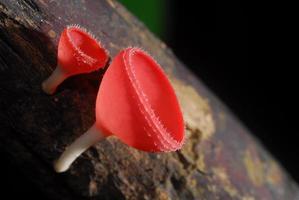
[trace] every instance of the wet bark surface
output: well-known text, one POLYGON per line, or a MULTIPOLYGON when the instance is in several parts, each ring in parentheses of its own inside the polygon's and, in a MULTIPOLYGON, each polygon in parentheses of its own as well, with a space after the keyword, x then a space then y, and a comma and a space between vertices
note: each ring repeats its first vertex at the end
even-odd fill
POLYGON ((117 2, 110 0, 86 1, 70 1, 22 0, 16 1, 0 0, 0 148, 7 154, 14 166, 20 169, 31 184, 51 199, 206 199, 240 199, 244 200, 263 199, 299 199, 298 186, 258 142, 210 91, 193 75, 185 67, 162 42, 157 39, 134 17, 117 2), (154 56, 164 69, 172 82, 180 101, 183 110, 186 127, 186 142, 182 150, 176 152, 156 154, 138 151, 123 144, 115 137, 111 137, 91 148, 78 159, 66 173, 56 174, 51 166, 53 162, 73 140, 89 128, 95 120, 95 101, 97 92, 104 70, 72 77, 65 81, 53 96, 47 95, 41 91, 41 82, 49 76, 56 66, 57 46, 59 35, 65 26, 71 24, 80 24, 92 32, 105 46, 110 52, 112 57, 122 49, 128 46, 140 46, 154 56))

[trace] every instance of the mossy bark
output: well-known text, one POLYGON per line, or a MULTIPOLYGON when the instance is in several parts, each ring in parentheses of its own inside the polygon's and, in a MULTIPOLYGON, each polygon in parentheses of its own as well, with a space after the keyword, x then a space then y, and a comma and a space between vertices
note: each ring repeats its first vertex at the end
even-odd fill
POLYGON ((0 0, 0 147, 11 159, 13 164, 28 176, 28 181, 52 199, 214 199, 240 199, 244 200, 263 199, 299 199, 298 187, 295 183, 259 143, 226 108, 216 97, 208 91, 205 87, 173 54, 164 43, 155 38, 144 26, 115 1, 109 0, 85 1, 72 1, 20 0, 16 1, 0 0), (97 91, 103 71, 73 77, 64 82, 53 96, 45 95, 41 89, 41 82, 47 78, 56 66, 57 43, 59 35, 65 26, 70 24, 80 24, 95 34, 114 57, 123 48, 129 46, 141 47, 153 55, 166 71, 174 86, 184 112, 187 139, 183 149, 177 152, 156 154, 141 152, 126 146, 113 137, 101 142, 82 155, 65 174, 55 174, 51 164, 71 142, 94 123, 94 107, 97 91))

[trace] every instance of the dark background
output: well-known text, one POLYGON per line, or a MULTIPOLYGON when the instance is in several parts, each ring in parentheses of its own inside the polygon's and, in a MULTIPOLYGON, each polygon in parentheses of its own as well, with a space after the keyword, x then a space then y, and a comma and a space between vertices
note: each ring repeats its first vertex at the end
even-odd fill
MULTIPOLYGON (((297 133, 294 128, 296 123, 293 117, 297 102, 293 99, 297 92, 296 78, 291 77, 293 73, 289 70, 285 61, 281 62, 282 53, 272 53, 279 50, 277 41, 279 38, 273 35, 280 27, 276 25, 277 19, 274 15, 256 19, 251 27, 248 26, 248 5, 242 1, 219 2, 205 1, 196 1, 196 4, 190 2, 175 0, 157 0, 143 1, 121 0, 123 4, 145 23, 153 32, 170 46, 178 57, 217 95, 269 150, 298 182, 299 178, 299 163, 297 137, 297 133)), ((42 197, 40 193, 28 184, 24 175, 12 166, 4 152, 0 152, 1 162, 0 178, 2 196, 8 195, 12 198, 20 196, 26 197, 42 197)), ((255 15, 256 10, 250 12, 255 15)))
MULTIPOLYGON (((274 15, 263 11, 265 15, 269 15, 269 19, 264 21, 263 14, 258 16, 252 27, 248 28, 248 14, 247 5, 238 1, 223 1, 216 3, 212 1, 198 1, 198 5, 187 4, 182 1, 175 1, 170 8, 170 12, 172 23, 170 35, 172 36, 170 40, 166 40, 180 59, 204 81, 237 116, 268 149, 292 175, 299 182, 299 162, 298 137, 295 128, 295 113, 296 105, 295 96, 298 90, 298 84, 292 76, 298 72, 289 69, 288 62, 284 60, 283 53, 276 53, 282 50, 287 52, 288 48, 279 46, 279 41, 285 37, 291 37, 280 34, 281 28, 274 15), (276 26, 274 30, 270 30, 273 22, 276 26)), ((255 9, 250 11, 256 15, 255 9)), ((287 32, 287 28, 282 30, 287 32)))
MULTIPOLYGON (((295 98, 298 88, 292 73, 298 74, 290 70, 286 61, 280 62, 284 53, 277 53, 272 51, 286 51, 287 49, 280 49, 279 42, 286 35, 279 35, 280 27, 278 23, 273 31, 268 29, 277 20, 275 16, 265 12, 265 15, 269 15, 269 19, 265 20, 260 14, 251 28, 248 27, 248 14, 247 5, 241 1, 224 1, 216 3, 212 1, 198 1, 198 5, 187 4, 182 1, 175 1, 170 8, 172 22, 171 39, 167 41, 178 57, 206 83, 208 87, 218 95, 253 133, 257 137, 291 174, 299 182, 299 162, 298 137, 295 128, 294 118, 296 105, 295 98)), ((255 9, 250 12, 256 14, 255 9)))

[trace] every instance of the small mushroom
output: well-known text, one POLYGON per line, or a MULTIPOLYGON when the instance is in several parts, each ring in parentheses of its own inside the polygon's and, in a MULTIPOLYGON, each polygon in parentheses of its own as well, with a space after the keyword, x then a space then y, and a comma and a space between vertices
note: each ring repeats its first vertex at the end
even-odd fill
POLYGON ((49 94, 53 94, 60 83, 70 76, 83 73, 89 73, 105 66, 108 60, 109 56, 108 52, 103 48, 101 44, 93 35, 83 28, 77 25, 71 25, 64 29, 61 35, 58 46, 58 65, 49 78, 42 83, 42 88, 45 93, 49 94))
POLYGON ((154 59, 143 51, 137 48, 127 48, 119 53, 114 59, 104 75, 98 93, 96 103, 96 122, 89 130, 68 147, 55 164, 55 170, 58 172, 66 171, 74 160, 82 153, 91 146, 103 139, 112 135, 116 136, 124 143, 137 149, 149 152, 165 152, 176 151, 182 147, 184 140, 184 123, 182 113, 175 93, 169 81, 161 68, 154 59))

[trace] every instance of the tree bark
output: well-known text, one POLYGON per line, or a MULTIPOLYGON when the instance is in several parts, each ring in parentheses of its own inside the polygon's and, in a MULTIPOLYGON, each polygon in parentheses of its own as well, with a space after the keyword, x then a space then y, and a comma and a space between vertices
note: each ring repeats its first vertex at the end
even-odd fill
POLYGON ((52 199, 204 199, 240 199, 244 200, 263 199, 299 199, 298 186, 250 133, 229 111, 173 54, 164 43, 155 38, 143 25, 118 3, 112 0, 82 1, 11 0, 0 0, 0 148, 7 154, 14 165, 20 169, 34 186, 52 199), (111 53, 112 57, 122 49, 128 46, 140 46, 154 56, 167 73, 177 93, 183 110, 186 127, 186 142, 182 150, 176 152, 156 154, 138 151, 123 144, 113 137, 101 142, 82 155, 65 174, 56 174, 51 164, 73 140, 89 128, 95 120, 95 102, 97 91, 103 71, 80 75, 67 79, 53 96, 49 96, 41 91, 41 82, 50 75, 56 65, 57 44, 59 35, 65 26, 70 24, 80 24, 96 35, 111 53))

